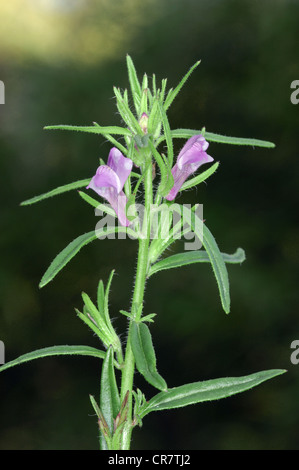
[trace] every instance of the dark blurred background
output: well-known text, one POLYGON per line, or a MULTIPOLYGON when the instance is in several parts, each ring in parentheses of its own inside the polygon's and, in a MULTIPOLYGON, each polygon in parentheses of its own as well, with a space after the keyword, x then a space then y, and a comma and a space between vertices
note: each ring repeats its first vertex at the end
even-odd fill
MULTIPOLYGON (((198 265, 157 274, 147 284, 145 313, 158 312, 152 329, 160 371, 170 387, 216 377, 246 375, 263 369, 286 368, 288 373, 243 394, 221 401, 148 415, 133 435, 132 449, 298 449, 299 367, 290 363, 291 341, 299 339, 298 290, 299 244, 298 208, 298 139, 299 107, 290 103, 291 81, 298 79, 299 3, 294 0, 131 0, 115 1, 12 0, 1 3, 0 78, 5 84, 5 105, 0 105, 1 197, 1 294, 0 338, 6 345, 6 362, 32 350, 56 344, 82 344, 98 346, 98 341, 76 316, 74 308, 82 308, 81 290, 95 298, 98 279, 107 280, 111 270, 116 269, 110 300, 110 307, 117 331, 125 338, 127 325, 118 310, 129 308, 136 261, 136 243, 132 241, 98 241, 88 246, 44 289, 39 290, 38 283, 52 259, 74 238, 93 229, 97 220, 92 209, 74 192, 27 207, 19 207, 21 201, 61 185, 94 175, 100 157, 105 160, 111 145, 96 135, 44 131, 43 126, 51 124, 89 125, 94 121, 104 125, 120 125, 112 86, 128 87, 125 56, 130 53, 141 78, 144 72, 169 79, 168 86, 174 86, 199 58, 202 62, 168 112, 171 127, 201 128, 227 135, 259 138, 276 142, 275 150, 210 144, 209 152, 220 165, 218 172, 198 189, 181 195, 180 202, 199 202, 204 204, 204 216, 222 251, 232 254, 239 245, 246 251, 247 261, 241 266, 228 265, 231 284, 232 309, 228 317, 222 310, 214 277, 210 265, 198 265)), ((99 395, 100 362, 92 358, 59 357, 38 360, 0 374, 0 449, 98 449, 97 423, 87 395, 99 395)), ((149 398, 156 392, 136 373, 136 383, 149 398)), ((183 141, 176 141, 176 153, 183 141)), ((173 252, 181 249, 179 242, 173 252)))

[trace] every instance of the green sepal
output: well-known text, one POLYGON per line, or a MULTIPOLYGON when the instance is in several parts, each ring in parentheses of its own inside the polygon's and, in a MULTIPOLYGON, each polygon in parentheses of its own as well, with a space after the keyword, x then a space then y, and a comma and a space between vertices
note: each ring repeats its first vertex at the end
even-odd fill
POLYGON ((119 413, 118 414, 114 420, 114 433, 112 439, 112 449, 119 449, 122 437, 123 429, 128 419, 129 411, 129 400, 130 394, 129 390, 128 390, 125 395, 124 399, 120 407, 119 413))
POLYGON ((141 96, 140 107, 138 115, 141 117, 142 114, 144 113, 148 114, 148 92, 147 85, 144 89, 143 87, 142 95, 141 96))
POLYGON ((131 344, 136 364, 138 370, 150 384, 160 390, 167 390, 167 385, 165 381, 158 372, 156 366, 156 358, 151 335, 149 329, 145 323, 141 322, 132 322, 131 329, 131 344))
POLYGON ((138 135, 136 135, 134 136, 134 140, 136 144, 139 148, 144 148, 148 147, 148 141, 150 137, 150 134, 146 134, 142 136, 138 135))

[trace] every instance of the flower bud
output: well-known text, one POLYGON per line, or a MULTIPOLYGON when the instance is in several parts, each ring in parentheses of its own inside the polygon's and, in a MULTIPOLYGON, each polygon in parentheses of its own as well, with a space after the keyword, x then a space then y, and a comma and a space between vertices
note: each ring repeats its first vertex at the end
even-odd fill
POLYGON ((147 134, 148 130, 148 119, 149 119, 147 114, 145 113, 144 112, 141 116, 141 118, 139 120, 139 124, 144 134, 147 134))

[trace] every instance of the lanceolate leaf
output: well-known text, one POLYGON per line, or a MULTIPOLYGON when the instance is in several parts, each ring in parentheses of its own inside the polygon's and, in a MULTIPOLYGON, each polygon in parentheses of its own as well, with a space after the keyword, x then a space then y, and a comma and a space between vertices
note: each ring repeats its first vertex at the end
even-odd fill
POLYGON ((160 390, 167 390, 167 385, 164 379, 160 375, 157 371, 156 366, 156 358, 151 336, 149 329, 145 323, 132 322, 131 337, 131 344, 136 364, 138 370, 150 384, 160 390))
POLYGON ((219 166, 219 162, 216 162, 207 170, 192 178, 188 180, 182 185, 181 190, 182 191, 198 185, 199 184, 203 182, 213 174, 217 170, 219 166))
POLYGON ((91 178, 87 179, 86 179, 75 182, 65 185, 56 188, 46 193, 36 196, 21 203, 21 206, 30 205, 45 199, 61 194, 65 192, 80 188, 85 187, 90 183, 91 178))
POLYGON ((103 204, 98 201, 82 191, 78 191, 78 193, 83 200, 84 200, 99 211, 101 211, 110 215, 114 217, 116 217, 116 213, 115 212, 109 205, 103 204))
POLYGON ((183 86, 196 67, 200 64, 200 61, 199 61, 194 64, 180 82, 176 88, 169 93, 165 101, 164 105, 165 111, 168 109, 175 98, 180 91, 183 86))
POLYGON ((74 355, 89 356, 98 358, 103 359, 105 356, 105 352, 92 347, 79 345, 77 346, 61 345, 63 346, 58 346, 48 347, 31 352, 18 357, 18 358, 7 363, 0 367, 0 372, 20 364, 37 359, 51 356, 62 355, 74 355))
POLYGON ((66 130, 84 132, 96 134, 109 134, 118 135, 131 136, 132 134, 128 129, 116 126, 101 126, 95 123, 93 126, 85 126, 63 125, 59 125, 45 126, 44 129, 47 130, 66 130))
POLYGON ((221 300, 223 308, 225 313, 229 313, 230 309, 230 303, 229 280, 228 275, 225 263, 222 256, 217 244, 213 236, 205 224, 203 226, 203 238, 202 242, 208 254, 215 275, 219 290, 221 300))
POLYGON ((192 383, 170 389, 159 393, 148 401, 148 402, 139 413, 140 419, 151 412, 182 407, 193 404, 221 399, 246 391, 266 381, 286 372, 287 371, 278 369, 259 372, 247 376, 215 379, 206 381, 192 383))
POLYGON ((59 253, 52 262, 42 278, 38 287, 42 288, 52 280, 75 255, 79 252, 81 248, 97 238, 95 231, 91 231, 80 236, 74 240, 63 250, 59 253))
POLYGON ((52 262, 44 275, 41 280, 39 287, 43 287, 51 281, 62 269, 80 250, 84 246, 98 238, 102 236, 107 235, 114 233, 121 232, 127 232, 134 236, 134 232, 130 229, 125 227, 113 227, 89 232, 84 234, 80 236, 74 240, 63 250, 58 254, 52 262))
MULTIPOLYGON (((205 137, 208 142, 214 142, 227 144, 260 147, 270 148, 274 148, 275 144, 271 142, 258 139, 250 138, 244 138, 227 136, 209 132, 205 131, 205 137)), ((195 135, 202 134, 204 130, 182 129, 171 130, 171 134, 173 138, 182 138, 187 139, 195 135)), ((164 136, 159 139, 157 144, 161 143, 165 138, 164 136)))
POLYGON ((271 142, 257 139, 244 138, 225 136, 209 132, 205 132, 205 137, 207 141, 220 143, 237 145, 252 146, 270 148, 274 148, 275 144, 271 142))
MULTIPOLYGON (((115 419, 119 411, 120 407, 120 399, 117 385, 115 375, 113 361, 113 348, 110 346, 107 351, 105 358, 103 362, 101 378, 100 408, 106 422, 107 422, 111 436, 113 433, 113 419, 115 419)), ((106 443, 102 439, 102 449, 106 448, 106 443)))
POLYGON ((173 151, 173 144, 172 139, 171 132, 168 120, 167 115, 163 106, 160 104, 159 108, 160 110, 164 133, 167 146, 167 154, 169 166, 172 167, 173 161, 174 152, 173 151))
POLYGON ((171 188, 173 184, 173 177, 171 171, 171 167, 168 166, 168 162, 164 162, 164 161, 159 153, 156 149, 150 139, 148 143, 150 149, 151 149, 153 156, 157 163, 160 171, 161 177, 161 182, 159 188, 159 192, 162 196, 166 196, 171 188))
MULTIPOLYGON (((170 256, 162 260, 151 266, 149 270, 148 277, 160 271, 179 267, 202 262, 210 262, 210 258, 207 252, 200 250, 194 251, 188 251, 170 256)), ((240 264, 245 260, 245 254, 244 249, 238 248, 236 252, 233 254, 220 253, 225 263, 240 264)))
POLYGON ((137 113, 139 113, 140 108, 141 94, 142 93, 140 84, 137 75, 135 67, 133 62, 130 56, 128 54, 127 56, 127 64, 129 80, 133 99, 135 107, 137 113))
MULTIPOLYGON (((181 223, 185 225, 189 225, 191 229, 203 244, 209 258, 213 271, 215 275, 219 290, 222 305, 225 313, 229 313, 230 309, 230 303, 229 280, 225 262, 217 244, 213 236, 205 224, 194 212, 185 206, 174 204, 173 207, 174 211, 179 211, 181 218, 181 223)), ((170 243, 174 241, 171 236, 169 243, 166 241, 163 246, 163 251, 160 252, 160 255, 170 243)), ((153 259, 157 259, 156 255, 153 259)))
POLYGON ((105 358, 103 362, 101 380, 101 387, 100 408, 103 413, 106 420, 111 426, 111 431, 113 431, 113 419, 116 418, 120 408, 120 398, 118 389, 116 381, 114 367, 113 348, 110 346, 107 350, 105 358))

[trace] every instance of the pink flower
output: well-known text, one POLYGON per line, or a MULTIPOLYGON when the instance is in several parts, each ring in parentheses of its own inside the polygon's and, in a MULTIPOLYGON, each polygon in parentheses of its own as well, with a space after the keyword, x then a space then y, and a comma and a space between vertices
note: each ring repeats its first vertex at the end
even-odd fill
POLYGON ((120 224, 124 226, 129 226, 130 222, 126 216, 126 210, 127 198, 123 190, 124 185, 132 169, 133 163, 129 158, 124 157, 122 153, 115 147, 110 150, 107 165, 99 166, 96 173, 87 187, 87 189, 92 189, 102 197, 106 199, 114 210, 118 217, 120 224))
POLYGON ((177 158, 177 162, 172 169, 172 173, 174 180, 174 184, 172 188, 166 197, 167 200, 172 201, 176 196, 186 179, 192 174, 202 165, 209 162, 212 162, 214 159, 206 153, 209 144, 201 134, 192 137, 188 140, 180 152, 177 158))

